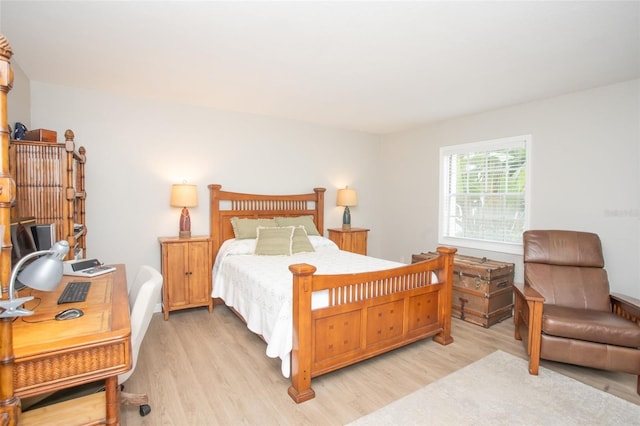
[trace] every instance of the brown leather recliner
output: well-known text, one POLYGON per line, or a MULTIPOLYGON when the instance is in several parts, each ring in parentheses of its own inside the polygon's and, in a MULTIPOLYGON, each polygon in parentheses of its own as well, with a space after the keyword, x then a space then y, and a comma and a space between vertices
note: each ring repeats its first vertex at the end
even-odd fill
POLYGON ((529 374, 537 375, 541 358, 549 360, 607 370, 619 371, 638 375, 637 391, 640 395, 640 299, 610 293, 599 236, 593 233, 555 230, 531 230, 523 233, 524 251, 524 284, 514 284, 515 306, 514 310, 515 338, 524 342, 529 358, 529 374))

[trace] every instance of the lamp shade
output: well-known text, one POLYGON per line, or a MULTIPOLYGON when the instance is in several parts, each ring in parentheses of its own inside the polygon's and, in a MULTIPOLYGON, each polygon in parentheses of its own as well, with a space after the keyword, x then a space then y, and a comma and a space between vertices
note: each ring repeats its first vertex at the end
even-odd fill
POLYGON ((198 204, 197 190, 197 186, 192 184, 172 184, 171 197, 170 204, 174 207, 196 207, 198 204))
POLYGON ((30 296, 19 298, 14 297, 15 282, 20 279, 23 284, 34 289, 44 291, 52 291, 58 286, 63 275, 63 261, 65 256, 69 250, 69 243, 65 240, 61 240, 54 244, 50 250, 37 251, 29 254, 21 258, 14 267, 9 280, 9 291, 8 298, 0 300, 0 306, 3 310, 0 314, 0 318, 12 318, 32 315, 33 311, 20 307, 25 303, 34 299, 34 296, 30 296), (27 261, 36 257, 40 257, 27 266, 19 274, 18 272, 27 261))
POLYGON ((21 283, 31 288, 42 291, 52 291, 58 286, 63 275, 63 261, 69 249, 68 241, 62 240, 57 242, 48 251, 37 252, 41 256, 23 269, 19 274, 17 278, 21 283))
POLYGON ((337 206, 357 206, 357 195, 356 190, 352 189, 347 186, 346 188, 338 190, 337 199, 337 206))

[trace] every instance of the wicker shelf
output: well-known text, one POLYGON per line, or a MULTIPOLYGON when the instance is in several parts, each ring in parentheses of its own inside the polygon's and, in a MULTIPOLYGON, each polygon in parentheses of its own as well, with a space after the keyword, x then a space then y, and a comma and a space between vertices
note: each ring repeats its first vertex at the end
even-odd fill
POLYGON ((11 211, 12 218, 35 217, 37 224, 55 224, 56 241, 63 239, 67 240, 71 248, 66 259, 86 258, 86 236, 87 232, 85 220, 85 173, 86 151, 84 146, 75 151, 74 132, 67 129, 64 143, 41 141, 11 140, 9 147, 9 170, 16 184, 16 200, 11 211))
POLYGON ((66 426, 70 424, 70 418, 79 424, 87 425, 94 424, 106 424, 106 417, 105 404, 106 406, 105 392, 97 392, 86 396, 62 402, 30 411, 22 413, 20 419, 21 426, 34 426, 38 425, 55 426, 66 426))

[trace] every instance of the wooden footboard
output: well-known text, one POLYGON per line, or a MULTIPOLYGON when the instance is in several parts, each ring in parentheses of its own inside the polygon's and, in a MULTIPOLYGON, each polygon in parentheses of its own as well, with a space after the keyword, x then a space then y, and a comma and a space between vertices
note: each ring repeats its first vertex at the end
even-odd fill
POLYGON ((288 392, 293 400, 300 403, 313 398, 316 394, 311 387, 312 378, 428 337, 443 345, 451 344, 451 308, 453 261, 456 249, 442 247, 437 250, 440 256, 434 259, 389 270, 365 273, 338 275, 314 275, 316 267, 306 264, 290 265, 293 276, 293 344, 291 364, 291 385, 288 392), (312 310, 312 293, 318 291, 328 291, 329 306, 312 310))

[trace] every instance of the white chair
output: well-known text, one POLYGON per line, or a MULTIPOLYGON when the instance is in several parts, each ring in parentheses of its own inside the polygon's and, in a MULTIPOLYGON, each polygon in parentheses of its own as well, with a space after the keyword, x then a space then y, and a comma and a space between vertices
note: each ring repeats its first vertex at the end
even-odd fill
MULTIPOLYGON (((156 270, 148 266, 142 266, 138 272, 130 291, 129 300, 132 305, 131 314, 132 369, 118 376, 118 382, 121 386, 133 373, 137 364, 137 360, 140 348, 151 319, 156 304, 160 301, 160 297, 163 280, 162 275, 156 270), (137 283, 139 275, 142 279, 137 283), (146 278, 143 282, 142 277, 146 278)), ((145 394, 132 394, 121 391, 121 401, 123 404, 140 406, 139 407, 141 417, 147 415, 151 409, 148 403, 148 396, 145 394)))
POLYGON ((150 266, 146 265, 139 266, 139 268, 133 281, 128 281, 128 291, 129 305, 131 310, 132 310, 140 288, 142 284, 150 279, 155 277, 157 278, 159 274, 157 270, 150 266))

